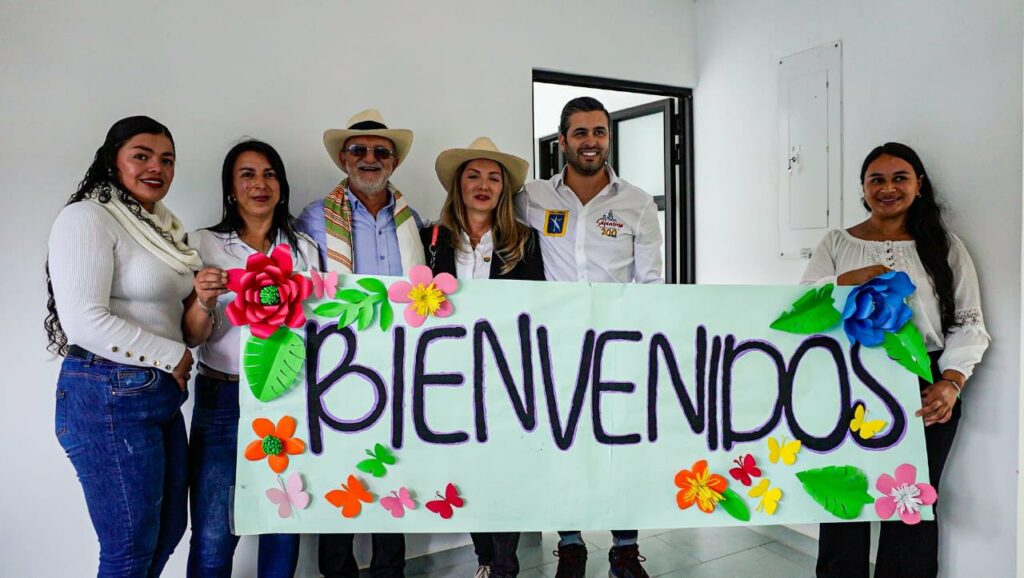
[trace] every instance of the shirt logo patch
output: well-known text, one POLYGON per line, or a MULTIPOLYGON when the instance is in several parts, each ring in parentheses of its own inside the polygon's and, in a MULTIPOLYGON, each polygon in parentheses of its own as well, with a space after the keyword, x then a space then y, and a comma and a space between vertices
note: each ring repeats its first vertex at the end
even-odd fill
POLYGON ((545 214, 543 233, 545 236, 558 237, 563 237, 566 233, 566 227, 569 210, 547 210, 545 214))
POLYGON ((612 210, 610 210, 597 220, 596 224, 603 236, 611 238, 617 238, 620 229, 624 228, 624 223, 620 220, 616 218, 612 210))

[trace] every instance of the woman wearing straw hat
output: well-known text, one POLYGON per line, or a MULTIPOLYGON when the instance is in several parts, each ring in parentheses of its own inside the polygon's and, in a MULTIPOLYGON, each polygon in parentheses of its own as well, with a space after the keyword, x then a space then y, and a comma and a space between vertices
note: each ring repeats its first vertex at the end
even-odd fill
POLYGON ((488 137, 479 137, 466 148, 445 150, 439 155, 435 164, 436 173, 442 185, 449 193, 441 211, 439 224, 420 230, 427 262, 435 273, 446 272, 462 278, 495 279, 544 280, 544 268, 536 231, 515 219, 513 196, 524 184, 529 162, 516 156, 501 152, 488 137))
MULTIPOLYGON (((445 272, 460 278, 493 279, 544 280, 544 268, 536 231, 516 220, 512 195, 522 187, 528 170, 528 161, 500 151, 489 138, 479 137, 466 148, 446 150, 439 155, 435 164, 436 173, 448 195, 441 211, 440 223, 420 230, 428 264, 435 274, 445 272)), ((471 534, 479 564, 475 578, 503 578, 517 576, 519 568, 516 552, 520 534, 516 532, 471 534)))

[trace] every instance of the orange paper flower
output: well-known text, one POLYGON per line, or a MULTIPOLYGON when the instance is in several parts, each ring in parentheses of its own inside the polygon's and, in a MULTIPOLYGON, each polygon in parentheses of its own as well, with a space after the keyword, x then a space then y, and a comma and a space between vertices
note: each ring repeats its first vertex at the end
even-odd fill
POLYGON ((709 472, 706 459, 695 462, 691 470, 680 470, 675 477, 675 485, 681 489, 677 494, 677 504, 680 509, 687 509, 696 503, 701 511, 708 513, 713 512, 717 503, 723 499, 722 493, 728 488, 728 482, 724 477, 709 472))
POLYGON ((305 449, 305 444, 303 440, 293 437, 296 429, 296 420, 290 416, 283 416, 278 422, 276 428, 270 420, 265 418, 258 418, 252 421, 252 429, 260 439, 250 442, 245 451, 245 457, 251 461, 257 461, 267 457, 270 468, 276 473, 281 473, 288 467, 289 461, 288 454, 295 455, 303 453, 305 449))

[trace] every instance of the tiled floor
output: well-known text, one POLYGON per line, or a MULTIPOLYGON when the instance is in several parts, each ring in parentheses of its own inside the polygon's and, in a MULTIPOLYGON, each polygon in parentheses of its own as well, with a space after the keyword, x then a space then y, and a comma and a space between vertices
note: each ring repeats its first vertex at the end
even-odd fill
MULTIPOLYGON (((651 576, 707 578, 798 578, 814 576, 814 559, 755 531, 736 527, 730 528, 713 528, 640 531, 640 553, 648 559, 643 566, 651 576)), ((556 549, 557 533, 543 533, 540 545, 522 546, 518 552, 521 569, 520 578, 554 578, 558 559, 551 552, 556 549)), ((588 547, 587 577, 607 577, 609 567, 607 557, 612 537, 606 532, 585 532, 584 537, 588 547)), ((472 578, 478 565, 468 552, 459 564, 435 568, 426 573, 410 575, 410 578, 472 578)))

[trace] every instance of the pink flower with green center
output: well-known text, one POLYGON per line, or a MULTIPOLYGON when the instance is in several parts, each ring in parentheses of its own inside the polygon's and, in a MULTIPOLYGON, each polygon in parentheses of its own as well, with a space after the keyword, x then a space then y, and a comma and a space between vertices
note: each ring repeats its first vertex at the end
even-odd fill
POLYGON ((429 267, 422 265, 416 265, 409 270, 409 281, 399 281, 392 284, 388 290, 388 296, 391 301, 398 303, 409 303, 404 312, 405 322, 411 327, 420 327, 429 315, 440 318, 447 317, 453 313, 453 307, 449 298, 458 288, 458 281, 451 275, 443 272, 435 277, 429 267))
POLYGON ((897 467, 895 471, 895 477, 885 474, 881 475, 876 482, 876 489, 884 495, 875 501, 875 509, 880 518, 887 519, 898 513, 903 522, 911 525, 919 523, 921 519, 920 510, 922 506, 928 506, 934 504, 937 499, 937 493, 934 487, 927 483, 916 483, 916 468, 909 464, 904 464, 897 467))
POLYGON ((261 339, 267 339, 282 326, 293 328, 302 327, 306 320, 301 303, 312 294, 312 281, 294 271, 291 250, 287 244, 274 247, 269 256, 258 253, 251 255, 247 260, 245 269, 232 269, 228 271, 227 288, 235 293, 234 300, 227 306, 225 313, 231 323, 236 326, 250 325, 251 334, 261 339))

